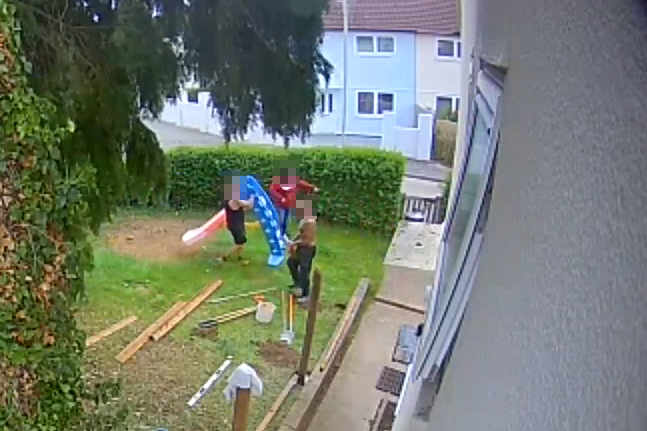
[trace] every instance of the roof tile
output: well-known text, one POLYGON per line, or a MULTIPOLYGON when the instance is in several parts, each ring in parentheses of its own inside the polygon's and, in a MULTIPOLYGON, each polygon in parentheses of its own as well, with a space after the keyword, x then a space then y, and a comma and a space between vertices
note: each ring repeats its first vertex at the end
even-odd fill
MULTIPOLYGON (((457 21, 457 0, 348 0, 349 24, 349 30, 380 31, 403 31, 444 35, 454 34, 459 31, 457 21)), ((343 20, 341 0, 330 0, 330 8, 324 19, 324 25, 326 30, 343 30, 343 20)))

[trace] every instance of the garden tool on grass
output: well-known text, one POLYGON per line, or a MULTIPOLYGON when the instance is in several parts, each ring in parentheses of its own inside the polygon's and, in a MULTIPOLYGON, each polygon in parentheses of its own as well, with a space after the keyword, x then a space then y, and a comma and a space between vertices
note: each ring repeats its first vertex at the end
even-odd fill
POLYGON ((283 320, 283 331, 280 337, 280 341, 286 344, 291 345, 294 341, 295 336, 293 329, 293 296, 289 294, 288 295, 285 291, 281 291, 281 297, 283 320))

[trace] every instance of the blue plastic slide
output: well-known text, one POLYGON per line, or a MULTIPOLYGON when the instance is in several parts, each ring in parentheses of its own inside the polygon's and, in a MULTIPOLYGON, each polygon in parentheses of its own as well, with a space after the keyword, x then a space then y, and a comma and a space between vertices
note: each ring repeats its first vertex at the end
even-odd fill
POLYGON ((256 178, 250 175, 246 175, 240 179, 246 183, 246 190, 243 190, 242 199, 248 199, 252 194, 255 198, 254 203, 254 210, 258 220, 267 240, 270 250, 270 255, 268 259, 268 265, 273 268, 280 267, 285 259, 285 244, 280 231, 278 214, 272 201, 263 188, 256 179, 256 178))

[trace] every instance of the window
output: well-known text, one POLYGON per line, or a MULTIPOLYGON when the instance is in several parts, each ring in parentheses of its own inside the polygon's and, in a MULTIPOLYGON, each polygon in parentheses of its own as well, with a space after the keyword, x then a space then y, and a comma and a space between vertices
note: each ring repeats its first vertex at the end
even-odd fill
POLYGON ((374 38, 371 36, 356 36, 356 42, 357 52, 362 53, 373 53, 375 49, 374 44, 374 38))
POLYGON ((395 50, 395 41, 393 37, 385 37, 381 36, 377 38, 377 51, 380 53, 393 53, 395 50))
POLYGON ((457 121, 457 114, 459 107, 460 102, 460 98, 455 96, 437 96, 435 110, 438 119, 446 119, 452 121, 457 121))
POLYGON ((360 115, 380 115, 386 112, 391 112, 395 110, 395 103, 394 94, 383 92, 357 92, 357 113, 360 115))
POLYGON ((361 36, 356 36, 356 52, 364 54, 391 54, 395 52, 395 39, 390 36, 369 36, 363 35, 361 36))
MULTIPOLYGON (((456 182, 456 192, 450 204, 445 228, 440 245, 438 265, 433 291, 434 304, 429 305, 419 346, 414 361, 413 377, 429 379, 440 384, 463 315, 468 304, 484 238, 495 173, 498 134, 497 103, 502 91, 502 83, 491 79, 483 70, 476 75, 476 94, 470 105, 466 144, 459 175, 456 182)), ((458 106, 458 98, 452 98, 452 109, 458 106)), ((440 105, 447 105, 447 100, 440 98, 440 105)))
POLYGON ((436 98, 436 113, 439 118, 443 118, 449 116, 453 111, 453 101, 451 97, 440 96, 436 98))
POLYGON ((187 100, 190 104, 191 103, 197 104, 199 102, 199 98, 198 93, 200 92, 196 89, 190 89, 188 90, 187 91, 187 100))
POLYGON ((462 49, 461 42, 457 40, 443 39, 437 39, 437 57, 443 59, 460 59, 462 55, 462 49))
POLYGON ((374 108, 375 100, 375 96, 373 92, 359 92, 358 95, 358 109, 357 107, 358 114, 371 115, 375 113, 374 108))
POLYGON ((378 100, 377 113, 382 114, 385 112, 392 112, 394 103, 394 95, 387 93, 378 93, 378 100))
POLYGON ((321 114, 327 115, 333 112, 333 95, 331 94, 321 94, 320 97, 319 109, 321 114))

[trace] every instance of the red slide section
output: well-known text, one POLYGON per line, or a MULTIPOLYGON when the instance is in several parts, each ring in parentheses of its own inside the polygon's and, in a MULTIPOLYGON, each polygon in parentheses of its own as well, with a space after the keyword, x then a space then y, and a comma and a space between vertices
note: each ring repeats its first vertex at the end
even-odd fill
POLYGON ((182 238, 183 243, 187 245, 192 245, 197 243, 226 226, 226 214, 224 209, 216 214, 208 221, 198 228, 187 231, 182 238))

